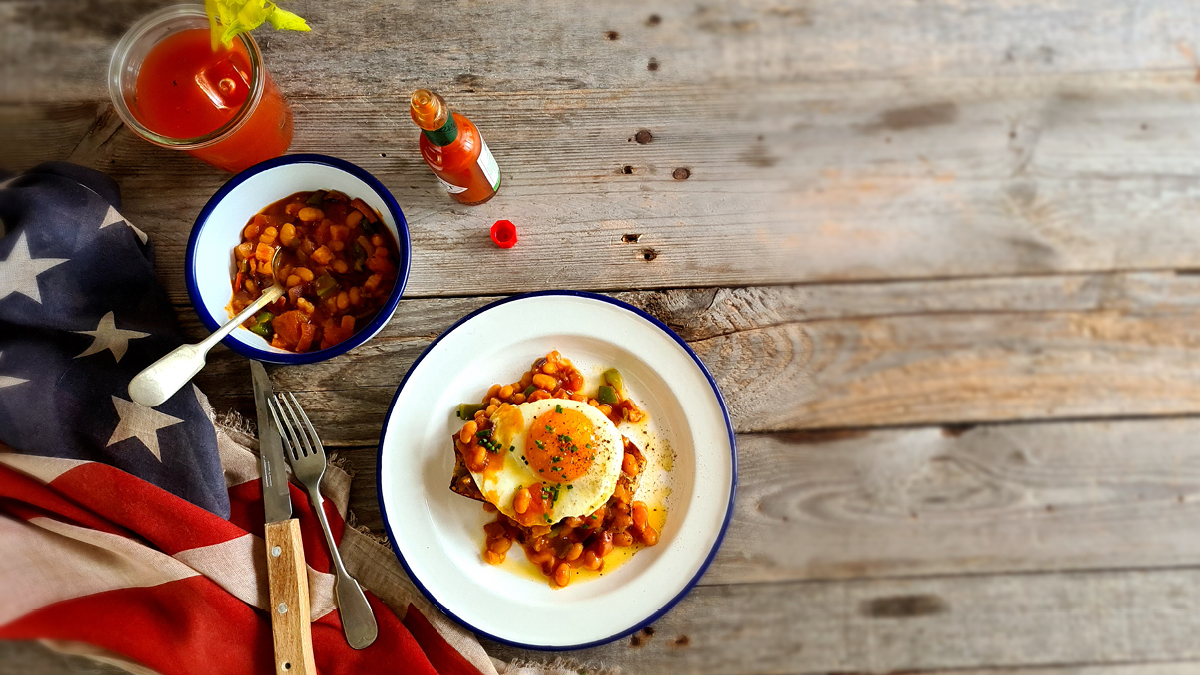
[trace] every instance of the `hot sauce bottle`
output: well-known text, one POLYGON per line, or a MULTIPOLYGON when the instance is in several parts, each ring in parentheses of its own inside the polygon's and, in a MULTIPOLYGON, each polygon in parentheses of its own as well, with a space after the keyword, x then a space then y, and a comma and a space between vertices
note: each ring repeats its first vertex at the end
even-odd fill
POLYGON ((420 89, 412 94, 410 111, 413 120, 423 131, 420 141, 420 149, 423 157, 441 184, 454 199, 468 205, 481 204, 491 198, 499 188, 501 180, 499 168, 476 126, 463 115, 450 112, 444 99, 431 91, 420 89))

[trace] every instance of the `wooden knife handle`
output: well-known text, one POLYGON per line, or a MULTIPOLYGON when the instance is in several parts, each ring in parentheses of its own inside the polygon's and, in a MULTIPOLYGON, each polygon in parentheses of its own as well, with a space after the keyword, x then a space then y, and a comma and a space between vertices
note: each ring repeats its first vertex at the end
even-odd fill
POLYGON ((274 643, 276 675, 316 675, 311 632, 309 590, 299 520, 291 519, 286 521, 267 523, 265 529, 271 619, 274 643))

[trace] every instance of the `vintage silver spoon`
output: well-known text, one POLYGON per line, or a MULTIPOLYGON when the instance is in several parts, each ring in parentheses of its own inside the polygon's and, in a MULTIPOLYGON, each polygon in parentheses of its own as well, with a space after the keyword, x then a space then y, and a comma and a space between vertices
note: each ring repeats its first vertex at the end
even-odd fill
POLYGON ((286 291, 279 281, 279 263, 282 247, 278 247, 273 255, 271 266, 275 283, 263 292, 258 299, 200 343, 180 346, 143 370, 131 380, 127 391, 133 401, 143 406, 152 407, 160 405, 165 402, 204 367, 208 351, 233 330, 267 305, 282 297, 286 291))

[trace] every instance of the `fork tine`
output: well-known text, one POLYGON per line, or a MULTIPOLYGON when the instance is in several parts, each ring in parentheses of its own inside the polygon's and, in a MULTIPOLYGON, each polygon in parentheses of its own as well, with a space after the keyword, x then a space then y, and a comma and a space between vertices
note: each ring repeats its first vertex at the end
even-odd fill
POLYGON ((289 455, 293 458, 298 459, 298 455, 296 451, 295 438, 290 424, 285 424, 279 409, 278 405, 274 399, 269 397, 267 400, 271 416, 277 428, 280 432, 280 436, 284 446, 289 455))
POLYGON ((311 439, 316 447, 316 450, 322 454, 324 453, 324 449, 319 437, 307 415, 292 393, 287 393, 295 407, 301 417, 311 439))
MULTIPOLYGON (((275 396, 278 400, 281 408, 291 420, 293 429, 300 442, 305 457, 311 454, 317 454, 310 441, 310 435, 304 432, 304 428, 301 425, 292 404, 280 393, 275 396)), ((309 428, 311 431, 311 424, 309 428)))

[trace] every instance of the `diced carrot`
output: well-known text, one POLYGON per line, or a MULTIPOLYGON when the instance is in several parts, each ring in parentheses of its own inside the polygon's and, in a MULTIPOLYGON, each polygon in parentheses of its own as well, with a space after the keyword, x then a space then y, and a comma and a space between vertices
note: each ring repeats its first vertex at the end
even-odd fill
POLYGON ((322 246, 312 253, 311 258, 312 260, 321 265, 327 265, 335 256, 332 250, 325 246, 322 246))
POLYGON ((300 337, 295 348, 297 352, 305 352, 310 348, 317 332, 317 326, 307 323, 300 325, 300 337))
POLYGON ((260 261, 269 265, 275 252, 275 248, 267 244, 259 243, 256 248, 255 253, 255 257, 260 261))
POLYGON ((308 323, 307 316, 302 312, 295 310, 280 314, 271 321, 276 336, 286 344, 286 348, 294 351, 301 337, 301 326, 308 323))

